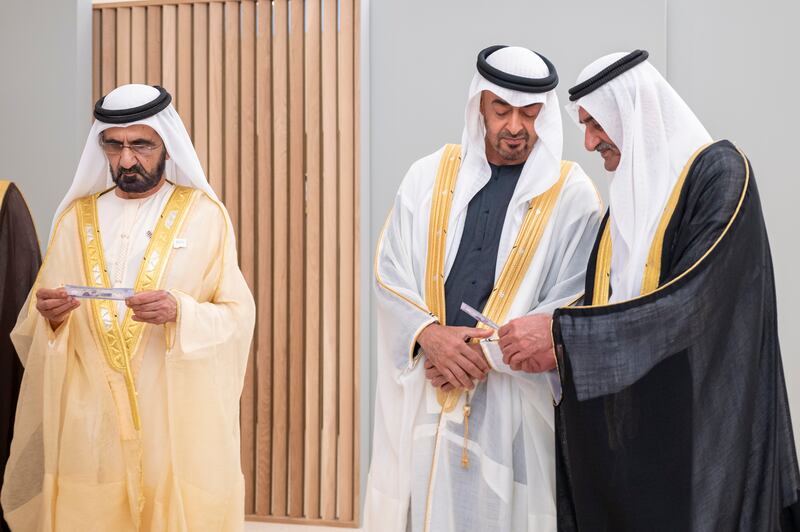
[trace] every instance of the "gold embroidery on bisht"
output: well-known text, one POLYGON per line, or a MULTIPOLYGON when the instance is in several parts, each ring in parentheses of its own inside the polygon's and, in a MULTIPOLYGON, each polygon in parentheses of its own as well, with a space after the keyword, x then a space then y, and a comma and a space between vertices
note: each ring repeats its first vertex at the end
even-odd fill
MULTIPOLYGON (((131 367, 131 361, 139 346, 145 324, 133 320, 133 312, 128 308, 121 326, 118 319, 116 301, 95 299, 91 303, 91 312, 98 337, 108 366, 115 371, 122 374, 125 380, 134 428, 140 429, 138 402, 131 367)), ((146 251, 134 288, 136 292, 157 289, 161 282, 172 248, 172 243, 187 215, 196 191, 190 187, 177 186, 167 202, 146 251)), ((102 247, 97 212, 98 194, 79 199, 76 205, 86 279, 88 286, 106 288, 111 287, 102 247)))
MULTIPOLYGON (((567 161, 562 161, 559 180, 548 190, 531 200, 524 220, 513 247, 482 313, 497 323, 504 321, 537 248, 567 176, 574 165, 567 161)), ((460 146, 450 144, 445 147, 435 181, 430 215, 428 249, 425 278, 425 299, 429 309, 438 318, 440 323, 445 324, 444 263, 449 215, 461 158, 460 146)), ((437 400, 446 412, 451 412, 456 406, 464 390, 457 388, 447 392, 437 389, 437 400)), ((477 327, 486 327, 479 323, 477 327)))

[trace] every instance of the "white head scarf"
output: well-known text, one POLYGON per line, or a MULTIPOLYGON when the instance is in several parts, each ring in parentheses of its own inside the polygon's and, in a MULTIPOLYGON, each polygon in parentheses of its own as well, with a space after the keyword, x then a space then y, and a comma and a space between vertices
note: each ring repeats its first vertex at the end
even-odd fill
MULTIPOLYGON (((162 139, 169 155, 165 168, 166 178, 176 184, 200 189, 218 202, 217 196, 209 185, 190 138, 181 119, 171 104, 154 116, 128 123, 114 124, 95 121, 90 131, 72 184, 57 210, 51 226, 51 236, 60 215, 77 199, 108 189, 114 185, 109 168, 109 163, 99 144, 99 134, 110 127, 125 127, 136 124, 142 124, 152 127, 162 139)), ((118 110, 134 108, 151 102, 159 96, 159 91, 154 87, 138 84, 131 84, 118 87, 109 93, 103 101, 103 108, 109 110, 118 110)))
MULTIPOLYGON (((582 107, 600 124, 621 152, 619 167, 613 172, 609 192, 612 251, 611 280, 612 291, 611 302, 633 298, 639 295, 645 266, 653 238, 666 203, 687 161, 696 150, 713 139, 688 106, 662 76, 648 61, 644 61, 576 101, 567 105, 568 112, 578 123, 578 108, 582 107)), ((581 83, 628 54, 616 53, 598 59, 583 70, 576 83, 581 83)))
MULTIPOLYGON (((491 91, 514 107, 522 107, 541 102, 543 106, 535 122, 535 129, 539 138, 524 165, 513 196, 509 205, 509 212, 522 201, 526 202, 550 188, 559 179, 563 139, 563 132, 558 98, 554 90, 542 93, 529 93, 505 88, 489 81, 477 72, 471 82, 465 113, 465 125, 462 136, 462 164, 459 173, 459 183, 469 183, 455 194, 453 209, 457 212, 487 183, 491 175, 491 169, 485 153, 485 122, 480 110, 481 93, 485 90, 491 91)), ((548 67, 536 53, 525 48, 509 46, 498 50, 488 56, 487 61, 490 65, 506 73, 528 78, 544 78, 550 74, 548 67)))

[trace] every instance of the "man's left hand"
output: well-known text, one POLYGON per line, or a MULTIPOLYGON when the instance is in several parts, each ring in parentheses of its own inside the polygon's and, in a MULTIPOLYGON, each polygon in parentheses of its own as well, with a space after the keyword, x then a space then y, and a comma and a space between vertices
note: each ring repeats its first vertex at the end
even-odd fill
POLYGON ((512 320, 499 329, 499 346, 503 354, 503 361, 515 371, 522 371, 533 373, 548 371, 556 367, 551 332, 552 319, 550 315, 542 314, 534 314, 512 320))
POLYGON ((176 321, 177 317, 177 300, 169 292, 162 290, 155 291, 146 291, 138 293, 126 300, 127 306, 133 310, 133 321, 148 323, 158 325, 176 321))
POLYGON ((447 378, 443 376, 436 366, 426 357, 424 362, 425 374, 428 379, 435 388, 441 388, 444 392, 448 392, 456 388, 448 380, 447 378))
MULTIPOLYGON (((434 387, 439 388, 446 392, 455 389, 455 387, 440 371, 433 363, 430 358, 426 356, 424 363, 425 375, 434 387)), ((483 353, 482 349, 478 343, 467 343, 468 347, 474 351, 476 355, 483 360, 483 353)))

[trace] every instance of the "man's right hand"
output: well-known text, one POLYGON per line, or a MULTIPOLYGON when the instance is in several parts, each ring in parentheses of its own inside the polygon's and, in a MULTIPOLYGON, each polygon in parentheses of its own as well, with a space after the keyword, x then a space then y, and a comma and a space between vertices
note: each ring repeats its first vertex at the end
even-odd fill
POLYGON ((48 319, 52 329, 55 330, 65 321, 71 311, 79 307, 80 303, 76 298, 69 296, 64 288, 48 289, 43 288, 36 291, 36 296, 37 300, 36 307, 40 314, 47 319, 48 319))
POLYGON ((418 341, 428 359, 454 387, 473 388, 473 380, 484 380, 490 368, 481 352, 473 346, 467 343, 471 338, 487 338, 493 335, 493 330, 476 328, 444 326, 434 323, 425 328, 419 336, 418 341))

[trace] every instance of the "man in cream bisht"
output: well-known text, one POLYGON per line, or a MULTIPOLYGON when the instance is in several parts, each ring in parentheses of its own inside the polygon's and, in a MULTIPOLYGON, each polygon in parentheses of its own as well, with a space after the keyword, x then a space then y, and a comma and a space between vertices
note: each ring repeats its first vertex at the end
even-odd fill
POLYGON ((95 106, 95 118, 75 178, 55 217, 45 262, 11 337, 25 367, 13 441, 1 499, 6 518, 14 531, 198 531, 241 530, 243 526, 243 482, 240 467, 238 405, 254 322, 254 302, 237 264, 236 245, 228 214, 209 186, 186 131, 163 88, 129 84, 113 90, 95 106), (97 287, 133 287, 137 293, 125 301, 72 299, 61 286, 69 284, 97 287))
POLYGON ((665 531, 800 531, 800 480, 778 340, 775 289, 770 249, 752 167, 742 151, 726 140, 714 141, 687 104, 647 60, 647 52, 638 50, 602 57, 584 69, 571 93, 570 113, 584 126, 586 150, 600 152, 611 175, 610 209, 602 222, 588 266, 584 300, 580 306, 557 309, 553 317, 551 342, 549 327, 540 335, 544 344, 510 356, 511 367, 532 362, 539 370, 555 367, 553 343, 563 382, 563 402, 556 408, 559 530, 665 531))
POLYGON ((413 164, 403 181, 377 248, 376 271, 378 311, 377 393, 373 453, 366 498, 366 529, 371 532, 436 531, 556 531, 554 463, 553 396, 547 376, 514 371, 501 359, 500 343, 524 348, 529 323, 548 318, 553 309, 574 299, 582 289, 585 265, 599 218, 600 202, 591 181, 575 163, 562 162, 562 126, 555 88, 558 77, 552 64, 540 55, 525 48, 493 46, 478 55, 478 71, 470 87, 461 146, 449 145, 413 164), (474 328, 477 321, 458 309, 464 301, 501 326, 499 343, 491 329, 474 328), (483 338, 481 345, 464 341, 483 338))

